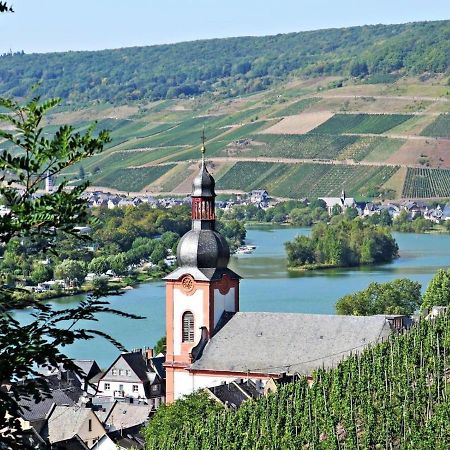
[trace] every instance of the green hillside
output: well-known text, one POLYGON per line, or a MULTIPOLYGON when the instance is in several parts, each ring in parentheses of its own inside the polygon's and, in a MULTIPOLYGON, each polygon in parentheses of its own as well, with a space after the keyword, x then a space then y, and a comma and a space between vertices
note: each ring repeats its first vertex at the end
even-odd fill
POLYGON ((0 95, 21 97, 27 95, 34 83, 42 82, 38 91, 50 97, 61 97, 66 103, 80 105, 101 102, 120 104, 137 101, 193 96, 203 93, 213 93, 224 98, 263 90, 280 80, 292 75, 318 76, 331 75, 366 77, 368 82, 391 82, 401 74, 444 73, 449 69, 450 41, 450 20, 392 25, 375 25, 284 34, 273 36, 202 40, 177 44, 127 48, 111 50, 38 54, 7 54, 0 57, 0 95))
POLYGON ((112 140, 104 152, 78 164, 65 173, 71 182, 77 183, 81 165, 93 185, 128 192, 142 191, 186 195, 190 189, 190 182, 197 168, 202 130, 206 132, 207 157, 219 191, 246 191, 263 187, 276 197, 296 198, 338 195, 343 188, 355 198, 408 198, 449 197, 447 178, 450 167, 450 141, 447 137, 450 105, 445 77, 436 76, 429 83, 406 76, 392 83, 372 85, 347 81, 343 87, 335 88, 331 77, 319 80, 303 79, 282 83, 276 87, 244 98, 211 100, 207 98, 183 99, 152 103, 123 115, 121 108, 92 107, 77 111, 56 113, 46 131, 52 134, 57 128, 56 123, 72 122, 77 130, 85 130, 89 122, 88 117, 98 118, 98 129, 110 128, 112 140), (419 91, 426 100, 414 100, 413 95, 419 91))
POLYGON ((279 386, 278 391, 256 401, 246 401, 237 411, 200 408, 194 397, 179 401, 167 408, 161 408, 150 422, 145 432, 148 449, 220 449, 246 450, 281 449, 285 450, 310 449, 413 449, 417 450, 446 449, 450 440, 450 411, 448 377, 450 348, 449 319, 447 314, 434 320, 423 320, 406 333, 393 336, 384 342, 352 356, 330 371, 320 370, 313 374, 314 383, 310 386, 304 376, 294 383, 279 386), (185 416, 184 420, 173 420, 185 416), (185 413, 191 409, 191 416, 185 413))

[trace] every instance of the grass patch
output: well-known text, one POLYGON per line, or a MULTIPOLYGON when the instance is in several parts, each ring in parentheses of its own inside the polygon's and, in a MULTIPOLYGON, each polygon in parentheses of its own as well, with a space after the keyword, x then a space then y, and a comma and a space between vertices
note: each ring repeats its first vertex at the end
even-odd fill
POLYGON ((378 138, 374 138, 373 144, 370 148, 370 150, 363 158, 358 160, 363 160, 367 162, 384 162, 402 146, 407 140, 401 139, 395 139, 383 137, 378 138))

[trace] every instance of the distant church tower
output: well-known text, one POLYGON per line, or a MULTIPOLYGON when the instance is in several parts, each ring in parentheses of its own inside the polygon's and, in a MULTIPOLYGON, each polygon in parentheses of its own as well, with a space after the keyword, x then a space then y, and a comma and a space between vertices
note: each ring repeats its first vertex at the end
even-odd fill
POLYGON ((48 193, 52 193, 54 190, 54 184, 55 180, 53 174, 52 176, 48 170, 47 173, 45 180, 45 191, 48 193))
POLYGON ((224 237, 215 230, 215 181, 206 168, 204 153, 206 148, 202 145, 202 158, 200 170, 193 183, 192 200, 192 228, 180 240, 177 250, 178 268, 166 277, 166 335, 167 339, 166 352, 166 400, 168 404, 186 392, 186 385, 193 383, 189 370, 191 363, 200 356, 204 346, 211 337, 219 322, 225 320, 227 316, 239 310, 239 276, 228 268, 230 253, 228 245, 224 237))

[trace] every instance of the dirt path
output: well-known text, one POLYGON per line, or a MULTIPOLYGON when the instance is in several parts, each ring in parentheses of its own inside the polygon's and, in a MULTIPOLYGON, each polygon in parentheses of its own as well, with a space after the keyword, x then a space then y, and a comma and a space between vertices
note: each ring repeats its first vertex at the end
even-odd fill
POLYGON ((315 95, 315 97, 322 98, 342 98, 347 99, 364 98, 385 99, 393 100, 400 99, 415 101, 417 100, 421 101, 444 102, 450 102, 450 98, 440 97, 414 96, 394 96, 372 95, 369 94, 365 95, 335 95, 323 93, 319 95, 315 95))
POLYGON ((395 134, 387 133, 380 134, 372 133, 342 133, 342 135, 352 136, 373 137, 386 137, 396 139, 414 140, 423 141, 428 140, 448 142, 450 146, 450 139, 441 137, 424 136, 414 135, 395 134))

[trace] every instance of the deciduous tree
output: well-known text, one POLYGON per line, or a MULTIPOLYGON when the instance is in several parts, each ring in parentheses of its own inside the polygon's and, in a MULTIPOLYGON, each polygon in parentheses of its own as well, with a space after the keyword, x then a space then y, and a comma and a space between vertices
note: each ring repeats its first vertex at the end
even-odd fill
POLYGON ((426 309, 430 309, 434 306, 448 306, 450 303, 450 269, 445 270, 441 269, 435 275, 428 286, 423 296, 423 302, 421 306, 422 310, 426 309))
MULTIPOLYGON (((42 125, 45 114, 60 102, 56 99, 41 101, 38 96, 23 105, 11 99, 0 99, 0 105, 5 112, 0 114, 0 136, 4 150, 0 154, 0 168, 2 175, 0 182, 0 193, 9 212, 0 217, 0 241, 3 246, 15 240, 27 240, 36 258, 49 251, 57 253, 58 235, 71 235, 83 240, 88 238, 78 234, 76 226, 84 224, 88 221, 87 204, 81 197, 87 183, 69 190, 64 180, 60 182, 55 192, 36 195, 47 176, 56 176, 75 163, 100 151, 109 139, 108 133, 103 131, 94 137, 94 125, 84 134, 75 133, 71 126, 62 126, 51 136, 45 133, 42 125), (8 127, 1 128, 6 123, 8 127)), ((2 285, 0 289, 0 381, 9 386, 9 392, 0 388, 0 442, 7 448, 21 448, 24 444, 20 419, 21 409, 19 401, 24 398, 32 398, 39 402, 50 390, 40 372, 39 368, 54 369, 62 366, 80 373, 80 369, 60 350, 78 340, 88 340, 100 335, 118 347, 124 349, 115 339, 100 331, 80 326, 79 321, 95 320, 96 313, 107 312, 128 317, 137 317, 111 308, 98 297, 105 292, 96 290, 76 307, 60 311, 53 310, 51 306, 30 300, 17 300, 16 290, 2 285), (32 307, 33 319, 29 324, 21 324, 8 310, 24 306, 32 307)))
POLYGON ((411 315, 417 310, 421 303, 420 283, 405 279, 400 279, 386 283, 370 283, 367 289, 352 294, 346 295, 337 301, 336 308, 338 314, 351 315, 399 314, 411 315))

